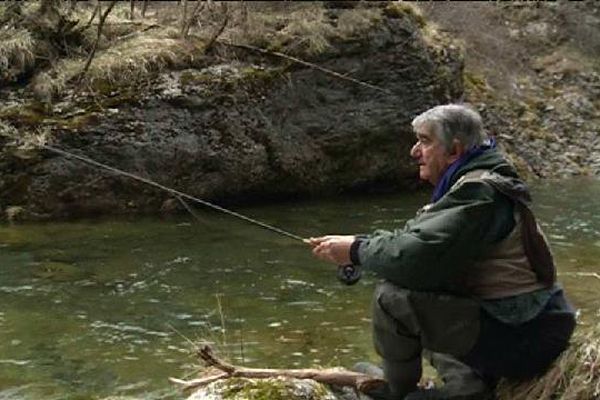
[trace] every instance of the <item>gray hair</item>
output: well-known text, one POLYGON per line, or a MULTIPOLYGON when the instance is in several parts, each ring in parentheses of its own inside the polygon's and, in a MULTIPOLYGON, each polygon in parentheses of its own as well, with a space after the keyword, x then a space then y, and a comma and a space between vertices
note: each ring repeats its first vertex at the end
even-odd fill
POLYGON ((449 104, 434 107, 422 113, 413 119, 412 124, 413 130, 424 128, 430 130, 442 143, 447 151, 451 151, 453 139, 456 139, 468 149, 481 145, 488 139, 487 135, 484 131, 481 117, 477 111, 467 105, 459 104, 449 104))

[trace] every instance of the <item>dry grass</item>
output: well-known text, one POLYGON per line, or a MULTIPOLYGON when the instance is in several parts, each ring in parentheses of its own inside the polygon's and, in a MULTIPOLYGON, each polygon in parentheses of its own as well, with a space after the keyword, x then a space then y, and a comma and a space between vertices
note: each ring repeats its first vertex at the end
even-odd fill
MULTIPOLYGON (((195 57, 202 52, 201 45, 171 37, 173 33, 168 30, 164 30, 155 35, 134 36, 111 47, 97 54, 92 63, 82 83, 93 88, 106 83, 112 86, 126 85, 142 81, 149 78, 153 74, 168 67, 179 68, 192 63, 195 57)), ((67 87, 70 83, 77 81, 82 71, 86 59, 74 59, 70 58, 59 61, 48 70, 37 75, 31 83, 31 88, 38 97, 44 99, 59 96, 67 87)))
POLYGON ((600 323, 582 332, 577 333, 569 349, 557 360, 549 371, 540 379, 530 382, 518 384, 512 384, 508 382, 501 382, 497 391, 498 399, 503 400, 587 400, 600 398, 600 323))
MULTIPOLYGON (((283 51, 291 55, 314 55, 323 52, 330 46, 328 38, 332 33, 334 28, 326 23, 326 19, 323 8, 318 4, 308 2, 305 6, 287 13, 268 9, 260 11, 248 10, 245 18, 238 18, 224 34, 224 38, 234 43, 247 44, 253 45, 271 50, 283 51)), ((230 11, 240 16, 243 12, 242 5, 238 5, 230 11)))
MULTIPOLYGON (((179 37, 181 9, 175 5, 165 4, 143 21, 128 21, 122 4, 107 19, 96 55, 83 82, 93 88, 99 81, 115 85, 137 82, 167 68, 185 68, 202 54, 203 42, 207 42, 218 28, 224 15, 222 8, 209 4, 200 14, 190 30, 191 35, 186 40, 179 37), (135 33, 154 24, 160 26, 140 34, 135 33)), ((360 35, 381 21, 381 11, 373 9, 358 9, 341 11, 335 28, 321 3, 308 2, 291 5, 282 9, 266 3, 248 6, 242 3, 231 3, 228 8, 229 23, 221 38, 233 43, 253 45, 299 57, 308 57, 320 54, 330 48, 332 39, 346 39, 360 35)), ((33 78, 30 87, 39 98, 48 100, 60 96, 69 85, 77 81, 85 62, 84 56, 61 59, 33 78)), ((90 43, 95 32, 95 24, 85 31, 85 42, 90 43)), ((91 14, 91 9, 80 11, 79 20, 86 20, 91 14)))
MULTIPOLYGON (((129 3, 118 4, 108 18, 99 40, 97 52, 90 67, 81 83, 93 88, 99 84, 116 84, 138 82, 168 68, 183 68, 191 66, 203 54, 203 42, 207 43, 218 30, 225 16, 223 4, 208 2, 191 26, 189 38, 180 38, 183 8, 175 3, 157 3, 150 4, 151 9, 143 20, 138 14, 133 21, 129 20, 129 3)), ((330 50, 332 41, 350 39, 366 32, 381 21, 380 9, 360 8, 340 11, 334 23, 321 2, 258 2, 252 3, 232 2, 227 4, 228 25, 220 38, 233 43, 252 45, 302 58, 309 58, 330 50)), ((30 81, 29 87, 38 98, 49 101, 58 97, 74 84, 78 83, 87 55, 95 43, 98 16, 81 32, 79 42, 68 45, 72 50, 66 57, 55 59, 51 57, 44 63, 36 64, 36 49, 43 48, 43 40, 32 40, 32 35, 25 29, 0 31, 0 36, 11 36, 0 44, 0 70, 9 70, 16 77, 28 68, 43 67, 30 81)), ((92 15, 93 7, 86 4, 66 12, 70 19, 79 21, 78 28, 86 25, 92 15)), ((38 8, 30 8, 33 13, 38 8)))
MULTIPOLYGON (((359 8, 340 11, 335 25, 327 14, 327 10, 318 2, 303 2, 295 5, 288 10, 277 8, 250 8, 245 18, 238 17, 224 35, 227 40, 235 43, 252 45, 298 57, 309 57, 321 54, 331 48, 331 41, 336 40, 343 40, 358 36, 364 33, 381 21, 381 10, 359 8)), ((231 9, 233 15, 242 15, 243 11, 241 3, 231 9)))
POLYGON ((0 80, 11 81, 28 69, 33 67, 35 61, 34 46, 34 42, 30 33, 24 29, 18 29, 10 27, 0 28, 0 72, 0 80))

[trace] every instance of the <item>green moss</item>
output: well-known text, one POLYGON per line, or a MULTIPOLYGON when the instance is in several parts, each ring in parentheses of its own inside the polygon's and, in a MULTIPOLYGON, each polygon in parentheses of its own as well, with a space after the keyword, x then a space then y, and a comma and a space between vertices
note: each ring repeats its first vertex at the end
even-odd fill
POLYGON ((241 79, 245 81, 252 82, 266 83, 270 83, 279 78, 283 72, 283 68, 271 68, 271 69, 255 67, 248 67, 241 70, 241 79))
POLYGON ((289 400, 288 390, 284 382, 279 380, 275 380, 271 379, 267 380, 250 380, 239 378, 228 379, 228 388, 223 391, 223 399, 266 400, 289 400))
POLYGON ((17 126, 36 127, 40 125, 48 119, 48 115, 44 103, 33 101, 23 105, 6 108, 0 112, 0 119, 7 121, 13 125, 17 126))
POLYGON ((212 77, 208 74, 193 70, 186 70, 181 73, 179 79, 182 87, 201 84, 205 84, 210 82, 214 80, 214 77, 212 77))
POLYGON ((285 67, 271 68, 265 68, 258 66, 244 66, 224 75, 218 75, 205 71, 187 70, 182 72, 179 79, 182 87, 198 85, 202 87, 203 94, 207 96, 223 94, 231 95, 232 94, 237 95, 240 90, 255 94, 262 91, 280 78, 285 67))
POLYGON ((108 96, 112 93, 118 90, 114 82, 112 82, 107 79, 93 79, 90 83, 90 87, 93 91, 99 95, 108 96))
MULTIPOLYGON (((55 115, 45 110, 40 110, 34 103, 30 103, 17 107, 4 110, 0 112, 0 120, 4 120, 21 130, 26 130, 38 128, 44 126, 57 126, 64 129, 71 130, 79 129, 87 125, 94 118, 96 112, 111 106, 110 104, 100 104, 96 102, 87 105, 77 104, 78 107, 84 107, 84 112, 69 116, 63 117, 59 115, 55 115)), ((117 101, 113 98, 112 101, 117 101)), ((122 103, 122 101, 117 102, 122 103)))
MULTIPOLYGON (((263 379, 232 378, 221 382, 217 390, 225 400, 288 400, 302 396, 295 391, 297 391, 297 384, 295 380, 279 379, 275 378, 263 379)), ((315 382, 310 392, 306 394, 306 400, 318 400, 332 397, 324 385, 315 382)))
POLYGON ((463 75, 464 80, 466 88, 473 90, 482 91, 487 88, 487 83, 484 77, 468 71, 465 71, 463 75))

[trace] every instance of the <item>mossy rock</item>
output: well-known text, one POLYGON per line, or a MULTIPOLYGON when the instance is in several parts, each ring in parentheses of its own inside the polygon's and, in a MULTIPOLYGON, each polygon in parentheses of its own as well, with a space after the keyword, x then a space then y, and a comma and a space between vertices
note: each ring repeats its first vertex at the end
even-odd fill
POLYGON ((214 382, 200 389, 190 396, 187 400, 339 400, 339 398, 325 386, 313 380, 306 380, 283 378, 253 379, 240 378, 233 378, 214 382))

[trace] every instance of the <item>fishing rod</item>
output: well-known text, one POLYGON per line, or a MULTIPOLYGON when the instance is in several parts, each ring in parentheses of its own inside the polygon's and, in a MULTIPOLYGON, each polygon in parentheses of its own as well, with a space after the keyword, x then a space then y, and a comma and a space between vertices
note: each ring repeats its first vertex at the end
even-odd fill
MULTIPOLYGON (((189 200, 234 217, 268 230, 298 241, 308 244, 309 240, 287 231, 230 210, 210 202, 198 198, 185 193, 160 184, 151 180, 116 168, 84 156, 79 155, 48 145, 41 143, 36 144, 41 148, 69 158, 73 158, 85 163, 146 184, 170 193, 176 196, 192 216, 196 217, 192 210, 183 199, 189 200)), ((339 265, 337 271, 337 276, 340 281, 347 285, 352 285, 359 281, 362 275, 360 267, 350 264, 345 265, 339 265)))

